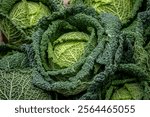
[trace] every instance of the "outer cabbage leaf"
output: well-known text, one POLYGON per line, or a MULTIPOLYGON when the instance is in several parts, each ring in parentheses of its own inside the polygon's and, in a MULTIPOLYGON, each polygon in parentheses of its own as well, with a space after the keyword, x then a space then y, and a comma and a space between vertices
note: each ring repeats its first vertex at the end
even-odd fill
POLYGON ((45 92, 40 89, 37 88, 33 86, 31 81, 32 79, 31 75, 32 71, 30 69, 26 69, 18 70, 17 69, 12 71, 0 70, 0 83, 1 81, 0 88, 0 99, 3 100, 45 100, 50 99, 50 96, 45 92))
POLYGON ((32 55, 34 54, 30 45, 23 45, 22 47, 18 47, 21 48, 18 52, 17 48, 15 48, 12 49, 11 47, 4 45, 2 46, 0 46, 0 83, 0 99, 7 100, 25 100, 30 99, 28 100, 35 99, 33 100, 40 99, 51 99, 48 93, 37 88, 33 85, 32 84, 32 70, 33 60, 32 62, 33 57, 32 55))
POLYGON ((27 57, 26 56, 24 53, 14 52, 12 53, 11 54, 6 56, 6 55, 1 59, 0 60, 0 69, 6 69, 4 70, 19 68, 23 68, 29 66, 27 57))
POLYGON ((11 22, 10 18, 9 18, 3 14, 1 12, 0 14, 0 29, 3 35, 3 37, 4 35, 6 39, 5 40, 4 39, 5 43, 13 44, 18 45, 18 44, 26 42, 27 43, 31 41, 27 41, 26 35, 24 31, 17 26, 12 22, 11 22))
POLYGON ((150 0, 147 0, 147 5, 146 2, 144 3, 146 4, 145 7, 145 11, 139 13, 138 16, 141 21, 143 25, 143 30, 144 32, 143 37, 144 35, 144 39, 148 45, 149 41, 150 31, 150 24, 149 26, 150 20, 150 0))
POLYGON ((29 45, 23 45, 15 48, 13 45, 13 47, 9 45, 6 46, 5 44, 3 45, 1 45, 0 48, 0 56, 1 54, 0 61, 0 69, 8 70, 11 69, 16 69, 21 68, 32 67, 34 63, 33 58, 34 53, 33 52, 32 47, 29 45))
POLYGON ((122 30, 123 33, 126 37, 126 42, 128 47, 124 46, 124 48, 128 48, 128 52, 131 52, 128 54, 127 55, 125 50, 124 52, 124 56, 122 63, 119 68, 121 70, 123 70, 123 65, 125 69, 125 70, 130 71, 131 69, 132 73, 133 74, 137 76, 137 77, 140 76, 138 77, 144 76, 145 79, 149 79, 149 59, 148 54, 144 47, 145 43, 144 37, 143 35, 144 31, 142 22, 139 18, 133 22, 129 27, 124 29, 125 30, 122 30), (129 58, 129 59, 127 62, 125 58, 129 58))

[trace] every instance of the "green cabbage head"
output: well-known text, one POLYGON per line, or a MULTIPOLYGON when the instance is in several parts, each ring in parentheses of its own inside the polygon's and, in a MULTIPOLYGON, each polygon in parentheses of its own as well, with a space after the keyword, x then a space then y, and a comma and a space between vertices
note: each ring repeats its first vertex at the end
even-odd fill
POLYGON ((128 83, 124 84, 124 86, 116 90, 115 91, 112 96, 111 99, 114 100, 138 100, 142 99, 143 95, 143 91, 141 86, 137 83, 128 83))
POLYGON ((70 7, 60 12, 55 13, 45 18, 40 22, 40 26, 36 32, 32 34, 33 45, 33 49, 35 54, 34 57, 36 66, 33 75, 33 84, 42 89, 52 92, 54 92, 59 95, 58 98, 62 96, 66 98, 74 98, 71 96, 80 95, 76 98, 85 99, 98 99, 97 94, 92 92, 94 91, 98 92, 99 87, 96 82, 102 82, 110 73, 114 72, 113 67, 114 69, 114 62, 112 62, 120 57, 117 52, 121 49, 122 40, 119 41, 120 37, 117 35, 121 26, 118 18, 112 15, 108 14, 104 14, 100 17, 100 21, 97 17, 92 17, 91 13, 96 14, 95 10, 87 8, 86 6, 78 6, 70 7), (89 96, 89 92, 94 94, 89 96), (104 23, 104 26, 100 25, 104 23))
POLYGON ((135 7, 134 6, 137 5, 137 8, 138 6, 136 3, 136 1, 140 2, 139 1, 141 0, 88 0, 89 1, 85 1, 85 2, 93 7, 96 11, 100 13, 101 12, 111 13, 119 17, 123 22, 131 18, 133 15, 134 10, 137 10, 133 8, 135 7))
POLYGON ((70 0, 70 4, 78 4, 76 5, 83 3, 93 8, 99 13, 111 13, 119 17, 119 19, 123 22, 121 23, 126 23, 132 18, 135 16, 139 8, 140 7, 143 0, 70 0))
POLYGON ((37 3, 39 2, 35 2, 23 0, 22 1, 14 5, 13 9, 11 10, 9 15, 12 21, 19 26, 23 28, 31 27, 37 24, 39 20, 40 19, 44 16, 48 16, 50 13, 50 11, 47 6, 43 5, 41 2, 37 3))
POLYGON ((89 34, 88 36, 86 33, 80 32, 68 32, 70 33, 66 33, 61 36, 55 41, 54 40, 53 47, 51 43, 49 43, 48 50, 49 59, 50 58, 52 58, 53 62, 54 63, 58 66, 62 68, 63 67, 68 67, 75 63, 80 59, 84 52, 86 44, 87 44, 88 40, 90 40, 89 34))
POLYGON ((46 1, 40 0, 36 0, 31 1, 25 0, 5 0, 1 2, 0 3, 0 25, 0 29, 2 32, 2 33, 6 38, 6 43, 12 45, 20 45, 23 43, 31 43, 32 40, 29 38, 37 27, 37 25, 40 19, 42 19, 45 15, 45 17, 49 15, 53 12, 58 10, 59 12, 59 7, 60 9, 62 5, 55 2, 57 1, 53 0, 46 1))

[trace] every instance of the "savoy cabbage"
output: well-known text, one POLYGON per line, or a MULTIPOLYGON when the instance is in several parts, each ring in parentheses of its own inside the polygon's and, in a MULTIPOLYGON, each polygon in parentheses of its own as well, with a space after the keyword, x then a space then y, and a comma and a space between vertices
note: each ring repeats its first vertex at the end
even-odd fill
MULTIPOLYGON (((53 91, 66 97, 74 95, 79 95, 84 92, 88 92, 87 90, 90 85, 95 84, 102 81, 111 74, 113 74, 116 68, 116 64, 120 61, 120 57, 121 55, 123 39, 118 34, 120 33, 119 29, 121 28, 121 24, 118 18, 109 14, 103 14, 97 18, 96 13, 93 9, 89 9, 84 6, 75 6, 62 11, 62 12, 55 13, 41 21, 39 29, 32 35, 33 41, 33 47, 35 54, 36 71, 34 72, 33 79, 33 83, 37 86, 45 90, 49 91, 53 91), (93 18, 91 13, 93 12, 93 18), (70 14, 75 13, 72 15, 70 14), (101 23, 98 22, 101 21, 101 23)), ((94 96, 93 94, 93 98, 97 97, 96 92, 94 96)), ((80 98, 82 99, 82 95, 80 98)))
POLYGON ((135 16, 137 12, 140 8, 143 0, 70 0, 70 4, 77 4, 77 5, 82 3, 83 4, 84 4, 93 8, 99 13, 110 13, 119 17, 119 18, 122 22, 124 24, 128 22, 135 16))
POLYGON ((51 12, 49 8, 41 3, 42 2, 38 3, 30 1, 22 0, 22 1, 14 5, 12 9, 9 14, 9 16, 12 21, 13 22, 17 25, 22 28, 28 28, 33 26, 37 24, 39 20, 40 19, 45 16, 48 16, 51 12))
POLYGON ((62 4, 58 2, 60 0, 48 0, 47 2, 44 0, 33 0, 29 1, 25 0, 2 0, 0 3, 0 29, 3 34, 6 38, 7 40, 6 42, 10 44, 19 45, 23 43, 31 43, 29 36, 31 36, 35 29, 40 19, 49 15, 53 12, 56 11, 58 11, 63 8, 62 4))

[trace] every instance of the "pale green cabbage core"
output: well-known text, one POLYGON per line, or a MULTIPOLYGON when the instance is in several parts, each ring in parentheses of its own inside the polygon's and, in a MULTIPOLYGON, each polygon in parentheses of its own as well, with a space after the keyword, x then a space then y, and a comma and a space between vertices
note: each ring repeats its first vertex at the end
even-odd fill
POLYGON ((53 47, 51 43, 49 43, 48 51, 49 57, 50 59, 52 56, 53 60, 53 63, 57 64, 58 66, 62 68, 71 66, 73 64, 77 62, 81 57, 84 53, 85 52, 85 48, 90 37, 86 34, 82 32, 71 32, 67 33, 59 37, 53 44, 53 47))
POLYGON ((19 26, 23 28, 26 28, 31 27, 37 24, 39 20, 40 19, 45 16, 48 16, 50 13, 50 11, 47 6, 46 6, 39 2, 40 3, 34 2, 23 0, 22 1, 14 5, 13 9, 10 11, 10 15, 9 15, 12 21, 19 26))
POLYGON ((119 17, 120 20, 123 21, 123 22, 127 20, 131 17, 132 13, 133 5, 133 0, 88 0, 84 2, 87 2, 85 3, 93 7, 96 11, 100 13, 101 12, 107 13, 111 13, 119 17))

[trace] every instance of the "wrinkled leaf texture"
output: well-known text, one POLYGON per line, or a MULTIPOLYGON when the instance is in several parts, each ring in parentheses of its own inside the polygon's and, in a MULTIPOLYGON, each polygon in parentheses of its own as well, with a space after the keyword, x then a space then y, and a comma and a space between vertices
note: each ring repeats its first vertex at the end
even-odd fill
POLYGON ((28 50, 30 50, 29 46, 27 46, 23 45, 25 46, 20 48, 24 48, 24 51, 20 52, 15 50, 13 50, 5 46, 3 49, 1 45, 0 50, 6 51, 8 52, 4 54, 0 60, 0 99, 3 100, 44 100, 51 99, 50 95, 46 92, 40 89, 35 87, 32 83, 32 71, 33 69, 31 67, 33 63, 32 62, 32 61, 28 59, 33 55, 31 53, 30 55, 30 51, 27 51, 28 50), (25 52, 25 49, 26 47, 26 51, 25 52), (24 53, 28 53, 29 54, 26 54, 24 53))

